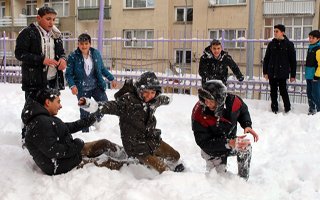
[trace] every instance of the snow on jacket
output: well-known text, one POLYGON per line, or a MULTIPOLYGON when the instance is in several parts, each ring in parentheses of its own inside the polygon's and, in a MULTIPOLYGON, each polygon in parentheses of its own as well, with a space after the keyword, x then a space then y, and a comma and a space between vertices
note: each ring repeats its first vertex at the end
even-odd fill
POLYGON ((251 127, 252 124, 249 112, 247 106, 240 97, 232 94, 227 94, 225 105, 222 115, 219 120, 215 116, 213 111, 211 111, 205 106, 200 101, 194 106, 192 114, 192 128, 197 145, 207 154, 213 156, 219 156, 228 153, 232 150, 227 145, 229 140, 236 138, 237 126, 237 122, 239 122, 242 128, 251 127))
MULTIPOLYGON (((22 90, 25 91, 39 90, 47 87, 48 82, 47 79, 47 71, 46 67, 43 63, 45 56, 42 51, 41 42, 41 37, 39 32, 37 28, 34 24, 30 24, 30 25, 21 31, 17 38, 16 42, 15 53, 15 57, 20 61, 22 61, 22 90)), ((54 39, 54 47, 55 57, 54 59, 58 61, 61 57, 62 58, 66 59, 62 41, 60 37, 54 39)), ((64 84, 63 71, 59 70, 57 72, 58 82, 59 84, 57 88, 61 90, 64 89, 64 84)))
POLYGON ((81 151, 84 145, 83 140, 76 138, 74 140, 71 134, 81 130, 82 128, 87 127, 94 123, 95 119, 95 114, 91 114, 88 118, 69 123, 65 123, 60 119, 54 116, 50 116, 49 111, 37 102, 31 100, 26 103, 21 115, 23 123, 26 125, 26 129, 25 144, 34 161, 43 172, 49 175, 54 175, 68 172, 79 164, 82 160, 81 151))
POLYGON ((296 76, 296 69, 297 65, 296 58, 296 52, 294 46, 294 44, 286 37, 282 40, 274 39, 268 44, 266 52, 263 63, 263 74, 267 74, 269 78, 286 79, 288 79, 290 73, 290 78, 295 78, 296 76))
POLYGON ((203 85, 206 81, 215 79, 220 80, 226 85, 227 80, 228 76, 228 67, 231 67, 230 68, 238 80, 241 81, 243 80, 243 76, 239 68, 230 55, 226 52, 222 50, 220 55, 218 59, 215 58, 210 49, 210 45, 206 47, 200 59, 199 68, 199 75, 200 75, 202 79, 202 83, 203 85))
POLYGON ((119 122, 123 146, 127 154, 132 157, 152 155, 155 150, 159 148, 161 140, 161 130, 156 128, 156 119, 154 115, 156 109, 160 106, 169 104, 169 97, 163 95, 159 95, 154 98, 151 102, 145 103, 140 97, 134 85, 132 80, 128 80, 123 87, 119 92, 115 94, 115 101, 111 101, 105 102, 100 107, 102 114, 108 114, 115 115, 119 116, 119 122))
MULTIPOLYGON (((67 81, 70 88, 74 86, 78 87, 79 93, 82 93, 82 87, 84 78, 86 74, 84 67, 84 59, 82 53, 78 47, 75 51, 68 56, 67 67, 65 75, 67 81)), ((106 87, 106 83, 102 76, 104 76, 110 81, 114 80, 114 76, 105 68, 102 58, 98 50, 94 49, 95 48, 90 48, 90 54, 92 57, 94 74, 97 79, 97 86, 105 91, 106 87)))

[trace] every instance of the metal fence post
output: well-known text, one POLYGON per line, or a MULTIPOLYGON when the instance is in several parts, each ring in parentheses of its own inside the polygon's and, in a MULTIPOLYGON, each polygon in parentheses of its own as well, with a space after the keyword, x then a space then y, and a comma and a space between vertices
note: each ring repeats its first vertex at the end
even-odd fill
POLYGON ((3 59, 3 63, 4 71, 3 69, 4 73, 4 83, 6 83, 6 34, 4 30, 3 32, 3 50, 4 54, 3 59))

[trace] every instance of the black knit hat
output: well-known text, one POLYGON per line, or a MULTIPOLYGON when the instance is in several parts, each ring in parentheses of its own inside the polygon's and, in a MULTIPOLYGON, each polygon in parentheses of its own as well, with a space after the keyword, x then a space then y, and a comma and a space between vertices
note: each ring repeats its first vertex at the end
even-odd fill
POLYGON ((202 88, 198 89, 198 93, 199 99, 203 104, 205 100, 206 99, 211 99, 216 101, 217 105, 217 107, 220 107, 224 105, 227 94, 227 89, 225 85, 223 84, 221 80, 210 80, 203 84, 202 88))
POLYGON ((135 88, 136 86, 137 90, 142 91, 146 89, 155 90, 159 95, 161 92, 161 86, 159 81, 154 72, 152 72, 148 71, 148 72, 143 73, 138 79, 135 84, 135 88))

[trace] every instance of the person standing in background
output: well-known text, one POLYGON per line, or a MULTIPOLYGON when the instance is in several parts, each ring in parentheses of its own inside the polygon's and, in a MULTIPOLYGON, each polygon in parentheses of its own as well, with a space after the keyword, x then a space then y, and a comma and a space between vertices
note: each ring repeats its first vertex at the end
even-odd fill
POLYGON ((307 83, 307 90, 308 102, 309 108, 308 115, 313 115, 320 111, 320 31, 318 30, 314 30, 309 33, 309 46, 307 55, 306 60, 305 72, 305 76, 307 83))
POLYGON ((20 32, 16 40, 15 57, 20 61, 22 61, 22 90, 25 91, 25 100, 29 98, 34 99, 38 91, 47 87, 62 90, 64 89, 64 82, 63 71, 66 67, 66 58, 61 37, 61 33, 54 24, 57 14, 53 8, 45 6, 40 8, 39 7, 37 18, 36 16, 37 21, 31 24, 20 32))
POLYGON ((209 46, 205 48, 204 52, 200 59, 199 68, 199 75, 201 76, 202 80, 202 86, 206 81, 215 79, 220 80, 226 85, 227 85, 228 71, 228 67, 231 67, 230 68, 240 82, 244 80, 244 77, 241 72, 239 68, 230 55, 226 51, 222 50, 222 46, 219 40, 213 39, 215 40, 212 40, 209 46))
POLYGON ((285 32, 285 25, 279 24, 274 26, 274 37, 272 41, 268 44, 266 52, 263 63, 263 73, 266 80, 269 80, 270 87, 271 105, 271 109, 276 115, 278 112, 278 87, 284 104, 284 108, 285 114, 291 110, 291 106, 287 89, 287 80, 290 73, 290 82, 295 82, 297 64, 296 59, 296 52, 293 43, 286 37, 285 32))
MULTIPOLYGON (((108 100, 107 96, 105 92, 107 86, 103 76, 107 78, 111 83, 112 87, 116 87, 117 83, 114 79, 114 77, 106 68, 103 63, 102 57, 97 49, 91 47, 91 38, 89 34, 85 33, 78 36, 78 48, 74 52, 69 55, 68 59, 68 63, 65 76, 69 86, 73 95, 77 95, 78 101, 81 97, 85 97, 89 98, 93 97, 95 101, 101 102, 108 100)), ((82 119, 88 116, 90 114, 81 108, 80 110, 80 118, 82 119)), ((81 132, 89 132, 89 128, 84 128, 81 132)), ((103 117, 101 115, 98 121, 103 117)))

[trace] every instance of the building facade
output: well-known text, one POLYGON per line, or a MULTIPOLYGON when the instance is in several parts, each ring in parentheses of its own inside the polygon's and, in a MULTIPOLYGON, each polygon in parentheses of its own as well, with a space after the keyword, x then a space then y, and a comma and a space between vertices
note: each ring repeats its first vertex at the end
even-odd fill
MULTIPOLYGON (((268 0, 254 1, 253 11, 249 9, 250 0, 140 0, 104 0, 103 35, 105 39, 103 43, 103 55, 109 67, 117 71, 141 71, 150 70, 179 75, 197 75, 199 60, 204 48, 208 45, 210 40, 214 38, 223 40, 223 46, 240 66, 241 70, 245 75, 248 67, 252 67, 254 76, 262 76, 261 64, 267 43, 258 40, 269 39, 273 37, 273 25, 281 23, 287 26, 286 33, 291 40, 305 40, 312 29, 319 29, 320 21, 320 0, 268 0), (254 46, 253 66, 247 66, 247 39, 256 39, 254 46), (251 24, 254 29, 254 38, 248 38, 250 12, 254 18, 254 24, 251 24)), ((64 38, 75 38, 83 32, 89 33, 93 38, 97 38, 100 0, 0 0, 0 32, 5 31, 8 38, 16 38, 21 29, 34 21, 36 16, 36 8, 46 5, 53 7, 58 13, 56 23, 57 27, 62 31, 64 38)), ((305 56, 306 42, 300 42, 295 43, 297 51, 297 59, 299 63, 298 75, 301 79, 303 72, 302 67, 305 56)), ((66 52, 72 52, 76 47, 75 40, 65 41, 66 52)), ((96 40, 93 40, 93 46, 97 47, 96 40)))

